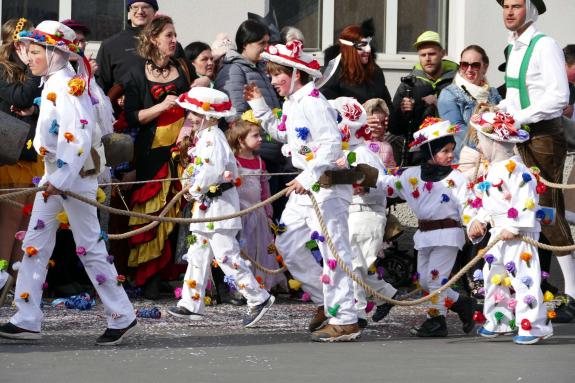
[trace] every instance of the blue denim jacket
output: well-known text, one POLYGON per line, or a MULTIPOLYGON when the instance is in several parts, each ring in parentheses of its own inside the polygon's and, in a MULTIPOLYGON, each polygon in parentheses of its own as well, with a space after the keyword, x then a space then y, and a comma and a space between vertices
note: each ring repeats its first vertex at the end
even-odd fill
MULTIPOLYGON (((461 131, 455 136, 456 144, 455 154, 458 161, 460 151, 465 144, 474 148, 473 144, 464 141, 467 131, 467 125, 475 108, 477 103, 457 85, 454 83, 444 89, 441 93, 438 100, 438 109, 440 118, 448 120, 452 123, 460 126, 461 131)), ((496 88, 490 87, 489 90, 488 102, 493 105, 497 105, 502 99, 496 88)))

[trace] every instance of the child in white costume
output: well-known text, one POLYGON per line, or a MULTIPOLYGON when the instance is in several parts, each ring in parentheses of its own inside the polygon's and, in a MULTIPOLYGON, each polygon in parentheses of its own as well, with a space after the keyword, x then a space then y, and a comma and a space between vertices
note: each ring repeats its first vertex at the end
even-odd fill
POLYGON ((541 228, 538 218, 541 213, 538 206, 537 178, 514 152, 514 145, 529 140, 529 134, 520 128, 510 115, 501 113, 486 113, 472 117, 470 125, 478 131, 479 149, 486 160, 490 161, 485 179, 474 187, 476 212, 470 211, 469 217, 471 222, 468 228, 469 237, 478 242, 485 233, 487 223, 491 224, 491 239, 501 236, 502 241, 498 242, 485 256, 486 261, 483 271, 486 290, 484 308, 485 324, 478 331, 479 335, 490 338, 517 330, 519 334, 512 339, 516 344, 534 344, 553 335, 553 331, 540 288, 541 276, 537 247, 515 238, 518 234, 538 241, 541 228), (510 291, 511 286, 515 292, 514 297, 510 291))
MULTIPOLYGON (((96 126, 96 114, 89 92, 89 77, 78 77, 68 64, 69 55, 82 55, 81 51, 72 43, 76 37, 71 29, 56 21, 44 21, 32 32, 22 32, 19 39, 29 43, 30 68, 34 74, 43 76, 44 85, 36 133, 33 144, 38 153, 44 156, 45 173, 39 185, 48 187, 45 192, 37 193, 28 229, 23 242, 24 257, 18 275, 15 301, 18 311, 7 324, 0 327, 0 336, 15 339, 39 339, 42 319, 41 302, 42 288, 47 272, 47 266, 54 247, 56 233, 59 223, 56 217, 62 210, 66 212, 77 248, 77 252, 106 310, 108 329, 96 342, 101 345, 113 345, 121 343, 124 338, 135 330, 136 322, 133 308, 121 284, 125 278, 118 275, 113 265, 107 261, 107 251, 97 216, 96 208, 72 198, 61 195, 60 191, 72 191, 91 199, 96 199, 97 177, 105 162, 101 150, 98 162, 93 154, 101 148, 100 134, 96 126)), ((80 59, 80 68, 86 71, 85 60, 80 59)))
MULTIPOLYGON (((465 176, 450 166, 454 156, 455 141, 453 137, 458 128, 446 120, 428 117, 424 121, 419 130, 413 134, 415 140, 409 145, 411 151, 421 149, 427 162, 417 167, 409 168, 396 176, 382 176, 382 182, 390 197, 398 196, 406 201, 411 209, 419 220, 419 229, 414 236, 414 246, 418 253, 418 267, 419 283, 424 290, 433 291, 442 286, 448 279, 457 256, 465 242, 465 235, 461 221, 464 208, 469 198, 468 182, 465 176)), ((431 298, 427 321, 411 330, 411 334, 422 337, 434 337, 447 336, 445 317, 448 308, 457 313, 463 324, 463 331, 468 333, 474 329, 473 313, 475 304, 473 299, 460 295, 451 288, 431 298)))
POLYGON ((312 333, 312 341, 347 341, 357 339, 360 335, 354 302, 352 281, 337 264, 325 241, 320 240, 323 234, 307 193, 312 192, 318 202, 330 235, 340 256, 351 267, 351 253, 347 223, 349 204, 352 194, 350 185, 333 185, 328 188, 319 187, 318 180, 326 170, 337 170, 336 160, 342 156, 341 141, 336 119, 337 115, 311 81, 307 82, 310 76, 317 77, 321 76, 318 63, 311 56, 304 53, 301 42, 293 41, 286 45, 269 46, 261 57, 269 61, 268 70, 272 79, 272 84, 281 96, 286 96, 281 119, 277 117, 267 105, 256 86, 252 84, 245 86, 244 95, 257 119, 262 122, 262 127, 277 141, 286 142, 284 154, 291 155, 294 166, 303 172, 289 183, 289 199, 281 219, 287 230, 276 238, 276 245, 292 275, 301 282, 305 291, 309 293, 318 307, 318 315, 329 315, 329 325, 312 333), (306 244, 312 237, 316 238, 323 258, 323 273, 320 280, 314 271, 317 267, 316 261, 306 248, 306 244))
MULTIPOLYGON (((386 222, 386 188, 366 188, 359 186, 354 186, 353 197, 349 209, 349 217, 348 221, 350 241, 353 256, 352 261, 353 271, 377 292, 388 297, 394 297, 397 291, 393 286, 379 277, 377 273, 369 271, 383 247, 386 222)), ((365 141, 371 139, 371 131, 367 124, 367 114, 364 108, 356 99, 348 97, 340 97, 334 100, 330 100, 330 104, 337 110, 340 116, 339 128, 341 132, 343 148, 347 154, 347 161, 354 161, 348 165, 363 164, 370 165, 381 173, 385 173, 385 167, 379 154, 379 147, 368 147, 365 141)), ((359 326, 363 327, 367 326, 367 299, 365 290, 354 281, 354 293, 359 326)), ((372 319, 376 322, 384 318, 393 306, 381 300, 375 299, 377 308, 372 319)))
MULTIPOLYGON (((201 126, 194 131, 191 139, 193 145, 188 152, 190 163, 184 172, 182 181, 183 187, 189 187, 188 197, 193 200, 192 218, 209 218, 236 213, 240 210, 238 193, 236 187, 239 181, 236 160, 223 132, 217 127, 217 119, 233 116, 236 112, 226 94, 211 88, 195 87, 178 98, 178 105, 203 118, 201 126)), ((202 320, 205 307, 204 297, 213 256, 226 276, 227 283, 238 289, 247 300, 249 310, 243 321, 244 327, 250 327, 256 324, 272 305, 275 299, 257 282, 248 265, 240 256, 240 248, 236 237, 241 227, 241 217, 212 222, 190 224, 192 239, 187 255, 188 265, 182 289, 182 296, 176 307, 169 308, 168 312, 174 316, 191 320, 202 320)))

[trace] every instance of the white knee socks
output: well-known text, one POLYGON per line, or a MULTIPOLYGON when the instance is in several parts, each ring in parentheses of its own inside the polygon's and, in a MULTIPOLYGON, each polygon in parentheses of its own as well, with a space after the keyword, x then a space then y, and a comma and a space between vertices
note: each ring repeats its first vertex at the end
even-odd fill
POLYGON ((570 255, 563 256, 557 257, 557 259, 564 277, 565 288, 564 290, 566 294, 570 296, 575 298, 575 258, 570 255))

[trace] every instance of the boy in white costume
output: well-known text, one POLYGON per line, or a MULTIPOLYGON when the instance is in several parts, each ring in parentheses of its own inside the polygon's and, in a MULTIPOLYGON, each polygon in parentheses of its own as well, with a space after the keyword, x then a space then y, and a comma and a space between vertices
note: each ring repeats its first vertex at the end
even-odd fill
MULTIPOLYGON (((177 101, 181 107, 190 111, 201 123, 194 129, 190 138, 192 145, 187 153, 190 158, 190 163, 184 171, 182 182, 183 187, 190 187, 186 197, 193 201, 192 218, 209 218, 237 213, 240 209, 238 193, 236 187, 240 181, 235 158, 223 132, 217 126, 218 119, 235 115, 235 111, 226 93, 210 88, 194 87, 187 93, 181 95, 177 101)), ((225 220, 190 224, 191 240, 187 255, 188 265, 182 289, 182 296, 176 307, 169 308, 167 312, 176 317, 192 320, 202 320, 205 309, 204 297, 209 277, 211 262, 214 257, 225 275, 227 283, 237 289, 246 298, 249 309, 243 321, 245 327, 254 326, 271 307, 275 299, 257 281, 245 260, 240 257, 240 247, 236 237, 241 227, 241 217, 225 220)))
MULTIPOLYGON (((352 201, 349 208, 349 235, 352 252, 352 259, 353 271, 372 288, 382 295, 389 297, 395 297, 397 290, 374 272, 369 272, 384 244, 384 235, 386 223, 386 188, 367 188, 354 185, 352 201)), ((381 173, 385 173, 385 167, 379 155, 379 147, 375 148, 368 147, 365 141, 371 139, 371 131, 367 124, 367 114, 364 108, 356 99, 348 97, 341 97, 328 101, 338 111, 340 118, 339 127, 342 138, 342 146, 348 157, 344 158, 345 163, 352 161, 349 165, 366 164, 376 169, 381 173)), ((363 328, 367 326, 367 299, 365 290, 354 281, 354 293, 359 326, 363 328)), ((372 317, 373 322, 377 322, 385 318, 393 306, 381 300, 374 298, 377 308, 372 317)))
POLYGON ((529 140, 529 135, 509 114, 497 113, 487 113, 473 116, 470 125, 476 129, 479 142, 478 148, 486 159, 490 162, 485 179, 473 187, 476 197, 476 212, 470 211, 469 217, 472 221, 468 227, 468 235, 475 241, 479 241, 485 233, 487 223, 491 224, 491 238, 501 237, 502 241, 498 242, 485 256, 486 262, 483 269, 486 293, 484 307, 485 324, 478 330, 478 334, 484 337, 491 338, 518 330, 518 335, 512 339, 517 344, 533 344, 552 336, 553 332, 540 287, 541 275, 537 247, 515 238, 518 234, 538 241, 541 227, 538 221, 543 213, 539 210, 537 187, 537 177, 522 161, 520 156, 514 154, 514 145, 529 140), (510 291, 511 286, 515 292, 514 297, 510 291))
POLYGON ((45 173, 39 185, 47 187, 46 191, 37 193, 28 229, 23 242, 24 255, 17 280, 15 303, 18 310, 8 323, 0 326, 0 336, 7 338, 35 340, 41 338, 40 332, 43 315, 41 309, 42 288, 47 272, 47 266, 54 247, 56 233, 59 223, 56 217, 62 210, 66 212, 77 248, 77 252, 105 308, 108 328, 96 343, 100 345, 117 345, 135 330, 137 324, 133 308, 121 284, 124 279, 108 261, 104 238, 105 234, 101 232, 95 208, 78 200, 61 195, 61 191, 71 191, 92 199, 96 199, 97 177, 106 162, 102 154, 99 129, 96 128, 96 114, 89 92, 89 75, 83 53, 74 43, 75 34, 70 28, 56 21, 44 21, 32 32, 25 31, 20 33, 20 40, 29 43, 28 50, 31 72, 43 77, 42 100, 33 144, 37 152, 44 157, 45 173), (70 55, 80 56, 80 73, 86 72, 86 77, 77 76, 68 63, 70 55))
MULTIPOLYGON (((459 251, 465 243, 465 235, 462 223, 463 210, 469 198, 468 181, 464 175, 451 167, 454 156, 455 141, 453 136, 458 130, 457 126, 452 125, 449 121, 428 117, 414 134, 414 140, 409 146, 411 151, 421 150, 427 162, 417 167, 408 168, 398 175, 381 177, 382 187, 387 187, 388 197, 398 196, 406 201, 418 219, 420 227, 414 236, 414 246, 418 253, 418 267, 419 283, 423 289, 431 292, 442 286, 448 279, 459 251)), ((459 294, 450 288, 431 298, 427 319, 422 325, 411 329, 412 335, 423 337, 442 337, 448 334, 445 317, 448 308, 457 313, 463 324, 463 331, 468 334, 474 327, 473 315, 475 304, 473 299, 459 294)))
POLYGON ((340 256, 351 269, 351 253, 347 223, 349 204, 351 197, 351 186, 342 184, 320 187, 318 181, 326 170, 339 170, 335 162, 342 156, 341 141, 336 119, 336 112, 316 88, 310 77, 320 77, 319 64, 309 55, 303 53, 303 44, 296 40, 284 45, 269 46, 261 56, 268 61, 268 70, 272 79, 272 84, 281 96, 286 97, 280 120, 266 104, 255 84, 246 85, 244 95, 262 126, 278 142, 286 142, 284 154, 291 155, 294 166, 302 170, 301 174, 288 184, 289 199, 281 219, 287 230, 276 238, 276 245, 292 275, 302 283, 304 290, 308 292, 318 307, 318 316, 328 315, 328 325, 312 333, 312 341, 350 341, 358 338, 360 334, 354 302, 352 281, 337 264, 325 241, 320 240, 323 234, 307 193, 313 193, 319 205, 330 235, 340 256), (306 248, 306 242, 315 237, 319 238, 317 242, 323 258, 323 273, 318 279, 316 261, 306 248))

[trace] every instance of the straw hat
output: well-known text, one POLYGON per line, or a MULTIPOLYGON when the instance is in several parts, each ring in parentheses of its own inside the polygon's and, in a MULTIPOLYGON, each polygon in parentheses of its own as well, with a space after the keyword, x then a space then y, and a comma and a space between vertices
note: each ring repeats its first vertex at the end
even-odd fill
POLYGON ((225 93, 212 88, 202 87, 194 87, 189 91, 179 96, 177 102, 181 107, 199 114, 204 115, 208 118, 214 118, 216 119, 230 117, 235 115, 236 111, 228 97, 225 93))

